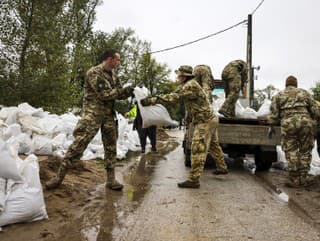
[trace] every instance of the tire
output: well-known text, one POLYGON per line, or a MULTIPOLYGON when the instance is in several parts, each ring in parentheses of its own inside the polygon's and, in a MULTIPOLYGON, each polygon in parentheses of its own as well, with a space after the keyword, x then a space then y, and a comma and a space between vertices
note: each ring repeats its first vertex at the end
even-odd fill
POLYGON ((256 171, 268 171, 271 167, 273 162, 277 160, 277 153, 273 151, 265 151, 257 150, 254 155, 255 159, 256 171))

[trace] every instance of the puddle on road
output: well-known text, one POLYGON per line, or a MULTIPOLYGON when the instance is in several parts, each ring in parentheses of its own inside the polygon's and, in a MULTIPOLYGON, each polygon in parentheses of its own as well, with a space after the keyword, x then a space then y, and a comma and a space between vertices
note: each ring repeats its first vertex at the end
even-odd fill
POLYGON ((128 228, 134 223, 134 220, 130 220, 130 216, 141 204, 145 196, 151 190, 151 181, 153 177, 153 173, 157 167, 159 161, 166 160, 165 155, 174 150, 180 143, 169 141, 162 146, 157 153, 148 153, 137 157, 133 157, 129 162, 133 163, 123 175, 123 180, 125 184, 125 189, 121 192, 117 192, 105 189, 103 185, 98 186, 96 191, 92 194, 93 198, 81 211, 78 219, 81 224, 80 229, 84 239, 83 240, 91 241, 114 240, 114 237, 117 237, 119 233, 125 233, 128 228))

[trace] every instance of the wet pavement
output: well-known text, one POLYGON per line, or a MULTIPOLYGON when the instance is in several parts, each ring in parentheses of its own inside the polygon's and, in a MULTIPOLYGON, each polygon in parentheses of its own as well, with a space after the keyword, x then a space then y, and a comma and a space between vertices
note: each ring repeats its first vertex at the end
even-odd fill
POLYGON ((320 240, 319 229, 306 220, 282 198, 267 185, 249 171, 238 165, 231 165, 229 176, 215 176, 211 174, 212 169, 206 169, 201 178, 201 189, 181 189, 177 188, 177 182, 185 180, 188 174, 189 169, 184 166, 182 149, 180 145, 183 136, 182 132, 172 130, 169 134, 177 138, 179 143, 171 141, 167 142, 163 152, 156 154, 148 153, 139 157, 128 166, 121 171, 125 188, 122 193, 106 190, 103 185, 99 186, 83 208, 79 212, 79 216, 75 218, 73 223, 61 230, 59 237, 55 240, 70 240, 107 241, 116 240, 159 241, 232 240, 238 241, 243 240, 300 240, 312 241, 320 240))

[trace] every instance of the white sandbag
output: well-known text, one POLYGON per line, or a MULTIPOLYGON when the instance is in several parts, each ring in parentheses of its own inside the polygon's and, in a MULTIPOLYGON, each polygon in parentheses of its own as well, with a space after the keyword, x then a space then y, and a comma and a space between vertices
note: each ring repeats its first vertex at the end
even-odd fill
POLYGON ((101 131, 99 128, 99 130, 93 139, 90 143, 97 145, 102 145, 102 140, 101 131))
POLYGON ((92 160, 97 158, 95 154, 89 149, 86 149, 81 159, 82 160, 86 161, 87 160, 92 160))
POLYGON ((257 113, 257 117, 266 117, 270 114, 270 110, 271 100, 267 99, 265 99, 263 103, 259 109, 257 113))
POLYGON ((65 133, 59 133, 58 135, 53 138, 52 143, 53 150, 62 149, 64 148, 64 144, 67 140, 67 137, 65 133))
POLYGON ((32 134, 44 135, 45 133, 44 129, 42 127, 38 122, 39 118, 31 116, 21 116, 23 117, 19 117, 19 122, 22 127, 22 131, 31 135, 32 134))
POLYGON ((140 100, 148 96, 148 91, 144 86, 143 88, 135 87, 134 92, 135 96, 137 100, 143 122, 143 128, 146 128, 152 125, 161 126, 174 125, 178 125, 177 121, 172 120, 167 110, 164 106, 159 104, 151 106, 144 107, 140 104, 140 100))
POLYGON ((315 176, 320 175, 320 167, 318 166, 314 166, 311 162, 310 169, 310 170, 308 174, 313 175, 315 176))
POLYGON ((3 133, 3 138, 4 140, 8 140, 9 138, 13 136, 16 137, 21 134, 21 126, 18 124, 11 124, 13 125, 9 125, 8 128, 5 129, 3 133))
POLYGON ((320 168, 320 159, 319 154, 317 150, 317 145, 318 145, 316 141, 313 149, 312 152, 312 163, 311 163, 313 166, 318 167, 320 168))
POLYGON ((61 115, 60 118, 61 119, 63 124, 62 125, 62 129, 61 131, 66 134, 72 134, 75 128, 80 117, 75 116, 73 113, 68 113, 61 115))
POLYGON ((31 153, 33 153, 39 155, 52 155, 52 139, 46 136, 38 135, 37 135, 33 137, 32 142, 32 148, 31 153))
POLYGON ((61 132, 63 128, 63 124, 61 119, 56 115, 49 115, 47 116, 38 120, 39 127, 40 125, 44 133, 48 136, 52 136, 56 134, 61 132))
POLYGON ((277 158, 278 162, 285 163, 287 163, 285 156, 285 154, 281 147, 282 146, 277 146, 276 148, 277 154, 277 158))
POLYGON ((13 111, 9 114, 7 119, 6 119, 5 123, 9 125, 12 125, 18 122, 18 118, 19 112, 18 110, 15 110, 13 111))
POLYGON ((6 184, 7 180, 5 179, 0 177, 0 216, 1 214, 4 210, 5 205, 6 189, 6 184))
POLYGON ((24 179, 24 183, 15 184, 11 189, 6 200, 5 210, 0 216, 0 227, 6 225, 15 223, 26 222, 31 222, 49 218, 48 217, 44 200, 42 188, 39 175, 39 165, 35 156, 31 155, 25 160, 21 166, 21 173, 24 179))
POLYGON ((21 154, 29 154, 31 150, 32 146, 32 141, 30 135, 29 135, 25 133, 21 133, 19 136, 15 137, 19 145, 18 148, 18 153, 21 154))
POLYGON ((117 154, 116 158, 120 160, 124 159, 125 158, 128 151, 128 147, 122 142, 117 142, 117 154))
POLYGON ((241 116, 243 116, 245 109, 241 104, 239 100, 236 102, 236 103, 235 113, 236 117, 244 118, 241 116))
POLYGON ((27 103, 22 103, 18 105, 18 108, 19 114, 33 116, 42 117, 44 116, 44 112, 42 108, 39 108, 37 109, 33 107, 27 103))
POLYGON ((17 181, 22 181, 22 178, 18 170, 19 163, 18 152, 14 147, 9 145, 8 143, 2 143, 4 142, 0 143, 0 177, 6 179, 11 179, 17 181))
POLYGON ((0 119, 4 120, 5 122, 9 116, 13 113, 19 109, 16 107, 5 107, 1 109, 0 112, 0 119))
POLYGON ((246 119, 257 119, 257 112, 251 108, 247 107, 246 107, 241 114, 242 115, 236 116, 238 117, 246 119))
POLYGON ((119 139, 123 140, 125 131, 128 124, 128 120, 122 115, 117 113, 118 127, 118 139, 119 139))

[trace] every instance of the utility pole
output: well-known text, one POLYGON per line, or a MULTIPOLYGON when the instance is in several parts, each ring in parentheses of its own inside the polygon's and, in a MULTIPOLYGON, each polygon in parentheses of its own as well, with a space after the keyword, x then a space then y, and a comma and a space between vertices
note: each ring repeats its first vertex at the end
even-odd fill
POLYGON ((248 75, 249 91, 248 89, 249 95, 249 104, 251 108, 253 106, 254 94, 254 80, 253 76, 252 59, 252 16, 250 13, 248 16, 248 20, 247 39, 247 59, 248 71, 248 75))

